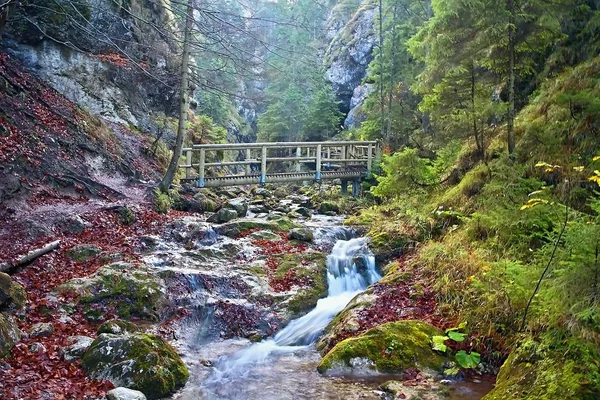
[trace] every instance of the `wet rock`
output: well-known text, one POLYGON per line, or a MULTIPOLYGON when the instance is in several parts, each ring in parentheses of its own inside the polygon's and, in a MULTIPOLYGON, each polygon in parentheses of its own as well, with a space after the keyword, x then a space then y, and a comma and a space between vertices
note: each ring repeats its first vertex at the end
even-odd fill
POLYGON ((50 323, 37 323, 32 326, 29 333, 30 338, 51 336, 54 332, 54 328, 52 324, 50 323))
POLYGON ((274 196, 280 199, 286 198, 285 197, 289 194, 287 189, 284 187, 278 187, 273 193, 274 196))
POLYGON ((58 287, 58 292, 70 292, 75 294, 79 303, 83 305, 83 311, 88 319, 96 321, 104 321, 107 308, 114 309, 119 317, 127 319, 132 318, 138 318, 151 321, 157 321, 165 303, 165 295, 164 282, 146 266, 122 262, 118 262, 101 267, 96 273, 87 277, 74 279, 58 287))
POLYGON ((60 349, 59 353, 62 358, 67 361, 73 361, 82 358, 94 340, 95 339, 85 336, 72 336, 67 339, 69 345, 60 349))
POLYGON ((207 219, 208 222, 215 223, 223 223, 228 222, 238 217, 238 215, 236 211, 231 209, 223 208, 222 208, 207 219))
POLYGON ((66 252, 66 254, 71 260, 78 261, 84 261, 100 253, 103 250, 97 246, 89 244, 82 244, 73 247, 66 252))
POLYGON ((116 334, 135 333, 139 331, 138 327, 134 324, 130 322, 122 320, 114 319, 105 322, 98 327, 97 332, 98 334, 107 333, 116 334))
POLYGON ((287 214, 287 213, 291 212, 291 209, 289 205, 280 205, 276 207, 275 210, 276 211, 283 214, 287 214))
POLYGON ((30 353, 36 353, 34 354, 44 353, 48 350, 46 348, 42 343, 38 342, 34 342, 30 344, 28 349, 30 353))
POLYGON ((249 211, 255 214, 265 214, 269 212, 269 210, 263 205, 254 205, 249 207, 249 211))
POLYGON ((147 400, 146 396, 142 392, 122 387, 120 387, 109 391, 106 395, 106 400, 147 400))
POLYGON ((168 396, 184 385, 189 377, 189 373, 185 365, 174 349, 158 336, 147 334, 130 334, 124 335, 102 334, 94 340, 82 360, 81 365, 91 379, 108 380, 116 386, 121 386, 141 391, 149 399, 156 399, 168 396))
POLYGON ((155 235, 144 235, 137 238, 140 242, 141 246, 141 250, 152 250, 156 248, 160 242, 160 237, 155 235))
POLYGON ((12 310, 21 309, 25 304, 27 299, 24 288, 17 282, 12 279, 8 274, 0 272, 0 310, 12 310))
POLYGON ((312 232, 308 229, 304 228, 293 228, 288 234, 288 238, 292 240, 297 240, 307 242, 312 242, 314 238, 314 236, 312 232))
POLYGON ((357 337, 349 338, 338 343, 324 357, 317 368, 320 373, 330 373, 334 374, 347 373, 366 373, 373 371, 384 373, 401 373, 408 369, 412 369, 442 371, 445 358, 431 349, 431 337, 435 335, 442 335, 443 331, 426 323, 418 321, 400 321, 387 323, 371 329, 357 337), (370 363, 355 364, 357 360, 367 359, 370 363))
POLYGON ((21 340, 21 332, 18 327, 16 320, 12 316, 7 313, 0 313, 0 358, 1 358, 7 355, 17 342, 21 340))
POLYGON ((263 198, 268 198, 272 196, 272 193, 268 190, 265 188, 257 187, 252 190, 252 194, 256 196, 260 196, 263 198))
POLYGON ((82 232, 85 228, 85 223, 81 217, 77 215, 69 215, 62 217, 59 221, 58 219, 57 225, 63 233, 77 233, 82 232))
MULTIPOLYGON (((248 202, 243 198, 235 198, 237 199, 232 199, 227 201, 223 206, 225 209, 229 209, 237 211, 236 212, 238 217, 242 218, 245 217, 248 211, 248 202)), ((228 221, 223 221, 226 222, 228 221)))
POLYGON ((288 213, 287 216, 292 219, 299 219, 304 217, 298 213, 294 211, 292 211, 288 213))
POLYGON ((217 211, 220 205, 216 200, 208 197, 202 193, 198 193, 192 197, 194 198, 188 199, 188 211, 193 212, 213 212, 217 211))
POLYGON ((312 216, 312 212, 307 208, 305 207, 299 207, 294 211, 304 217, 308 217, 307 218, 312 216))

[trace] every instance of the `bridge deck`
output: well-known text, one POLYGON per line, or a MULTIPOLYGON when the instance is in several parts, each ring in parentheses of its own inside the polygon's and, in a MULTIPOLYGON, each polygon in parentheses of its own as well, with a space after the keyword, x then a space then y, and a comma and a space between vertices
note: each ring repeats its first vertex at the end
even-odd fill
POLYGON ((286 142, 280 143, 238 143, 199 145, 183 149, 180 165, 186 172, 185 180, 196 181, 197 187, 213 187, 305 181, 313 180, 317 181, 339 179, 346 181, 357 181, 364 177, 371 169, 373 160, 379 153, 377 142, 358 141, 347 141, 343 142, 286 142), (220 161, 217 155, 210 152, 234 152, 228 156, 235 161, 220 161), (207 170, 223 170, 223 167, 228 167, 224 176, 207 176, 207 170), (268 170, 268 164, 281 163, 279 169, 285 172, 272 172, 268 170), (243 167, 243 175, 230 171, 239 167, 243 167), (260 173, 256 170, 260 166, 260 173))

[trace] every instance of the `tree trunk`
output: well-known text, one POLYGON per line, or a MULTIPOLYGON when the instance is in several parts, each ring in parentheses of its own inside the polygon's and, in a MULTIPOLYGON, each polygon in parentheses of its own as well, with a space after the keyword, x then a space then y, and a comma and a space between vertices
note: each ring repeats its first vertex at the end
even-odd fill
POLYGON ((385 125, 384 123, 385 115, 384 84, 383 72, 384 70, 383 43, 383 9, 382 0, 379 0, 379 39, 380 75, 380 126, 380 134, 383 140, 385 136, 385 125))
POLYGON ((171 186, 178 168, 183 146, 184 137, 186 132, 187 116, 189 108, 189 67, 190 49, 191 31, 193 23, 193 0, 188 0, 187 7, 185 28, 181 72, 180 105, 180 109, 176 141, 172 157, 166 172, 158 188, 163 192, 168 191, 171 186))
POLYGON ((395 67, 396 45, 396 31, 397 9, 397 5, 395 2, 393 10, 392 27, 391 33, 390 50, 390 74, 388 96, 387 124, 386 140, 390 144, 392 137, 392 103, 393 93, 395 85, 395 67))
POLYGON ((13 13, 16 6, 16 0, 13 0, 0 9, 0 38, 1 38, 5 27, 7 22, 11 15, 13 13))
POLYGON ((471 68, 471 109, 473 129, 473 133, 476 143, 477 151, 479 156, 483 157, 484 153, 483 146, 483 137, 480 137, 477 127, 477 121, 475 101, 476 93, 475 65, 472 61, 471 68))
POLYGON ((515 22, 515 11, 514 0, 508 0, 509 21, 508 32, 508 53, 509 59, 508 78, 508 103, 507 140, 509 157, 513 158, 515 147, 514 127, 515 107, 515 31, 516 27, 515 22))

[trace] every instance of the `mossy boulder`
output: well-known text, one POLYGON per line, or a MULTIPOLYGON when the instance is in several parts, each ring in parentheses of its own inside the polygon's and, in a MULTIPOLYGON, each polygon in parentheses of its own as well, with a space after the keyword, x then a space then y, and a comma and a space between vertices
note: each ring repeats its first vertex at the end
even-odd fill
POLYGON ((189 377, 189 373, 184 363, 174 349, 159 336, 147 334, 130 334, 124 335, 102 334, 95 339, 82 359, 81 365, 91 379, 108 380, 116 386, 121 386, 141 391, 150 399, 162 398, 174 392, 185 384, 189 377))
POLYGON ((375 302, 377 298, 372 289, 368 289, 354 297, 346 306, 328 325, 316 345, 317 350, 324 356, 339 340, 338 337, 346 337, 356 333, 361 327, 358 318, 361 311, 371 306, 375 302))
POLYGON ((306 242, 312 242, 314 238, 314 236, 312 232, 308 229, 304 228, 295 228, 290 230, 288 234, 288 238, 291 240, 296 240, 306 242))
POLYGON ((248 236, 252 239, 257 240, 272 240, 277 241, 282 240, 281 236, 269 230, 262 230, 254 232, 248 236))
POLYGON ((283 278, 292 269, 295 276, 301 280, 305 280, 310 283, 305 286, 298 288, 288 301, 283 304, 289 312, 294 315, 298 315, 310 310, 315 307, 319 299, 327 297, 328 292, 327 283, 326 255, 320 252, 312 251, 301 253, 293 253, 276 256, 278 267, 274 275, 277 278, 283 278))
POLYGON ((593 361, 598 355, 580 354, 572 354, 565 350, 559 351, 530 339, 522 342, 518 348, 512 352, 501 368, 494 389, 482 399, 485 400, 502 400, 507 399, 536 400, 548 400, 559 399, 563 400, 588 399, 600 399, 600 374, 593 361))
POLYGON ((102 249, 97 246, 89 244, 82 244, 73 247, 66 252, 66 254, 71 260, 80 262, 85 261, 92 257, 96 256, 97 254, 101 253, 102 249))
POLYGON ((0 272, 0 309, 5 309, 14 310, 23 308, 27 299, 24 288, 17 282, 12 279, 8 274, 0 272))
POLYGON ((130 322, 122 320, 117 319, 113 319, 105 322, 100 325, 97 330, 97 334, 107 333, 114 334, 135 333, 139 331, 139 328, 134 324, 130 322))
POLYGON ((324 201, 320 203, 319 207, 319 211, 321 214, 332 213, 339 213, 340 209, 338 204, 330 201, 324 201))
POLYGON ((281 217, 267 221, 252 219, 241 219, 222 224, 214 229, 221 235, 231 237, 235 237, 250 230, 257 229, 276 231, 289 231, 290 229, 298 227, 298 225, 286 217, 281 217))
POLYGON ((236 211, 232 209, 222 208, 207 219, 208 222, 217 223, 225 223, 230 221, 238 217, 238 215, 236 211))
POLYGON ((246 199, 242 198, 234 198, 236 199, 231 199, 225 202, 223 206, 224 209, 228 209, 236 211, 238 217, 242 218, 245 217, 248 211, 248 203, 246 199))
POLYGON ((220 204, 218 199, 212 198, 203 193, 198 193, 188 200, 188 207, 187 211, 194 212, 215 212, 220 208, 220 204))
POLYGON ((384 373, 400 373, 411 368, 439 371, 443 369, 445 358, 431 349, 431 336, 442 335, 443 331, 426 323, 419 321, 401 321, 387 323, 371 329, 356 337, 350 338, 338 343, 321 361, 317 369, 321 373, 328 373, 365 372, 364 369, 384 373))
POLYGON ((91 276, 74 279, 58 287, 59 292, 71 292, 76 294, 80 305, 83 305, 84 311, 89 320, 99 321, 103 320, 107 309, 114 309, 118 316, 126 319, 137 318, 150 321, 157 321, 164 307, 165 299, 165 293, 164 282, 146 266, 122 262, 118 262, 104 266, 91 276))
POLYGON ((7 313, 0 313, 0 358, 7 356, 16 343, 21 340, 21 332, 18 327, 16 320, 12 316, 7 313))

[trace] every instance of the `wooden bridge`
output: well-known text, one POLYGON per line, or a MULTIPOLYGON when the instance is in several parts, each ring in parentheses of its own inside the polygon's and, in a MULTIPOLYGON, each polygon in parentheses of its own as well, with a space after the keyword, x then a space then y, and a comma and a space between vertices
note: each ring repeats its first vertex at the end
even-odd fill
POLYGON ((185 180, 194 181, 198 187, 216 187, 257 184, 309 181, 316 181, 341 179, 342 187, 346 192, 348 181, 353 182, 353 193, 357 193, 359 181, 370 172, 374 159, 379 155, 379 147, 376 141, 329 141, 327 142, 295 142, 204 144, 183 149, 179 167, 185 170, 185 180), (221 161, 226 158, 236 161, 221 161))

